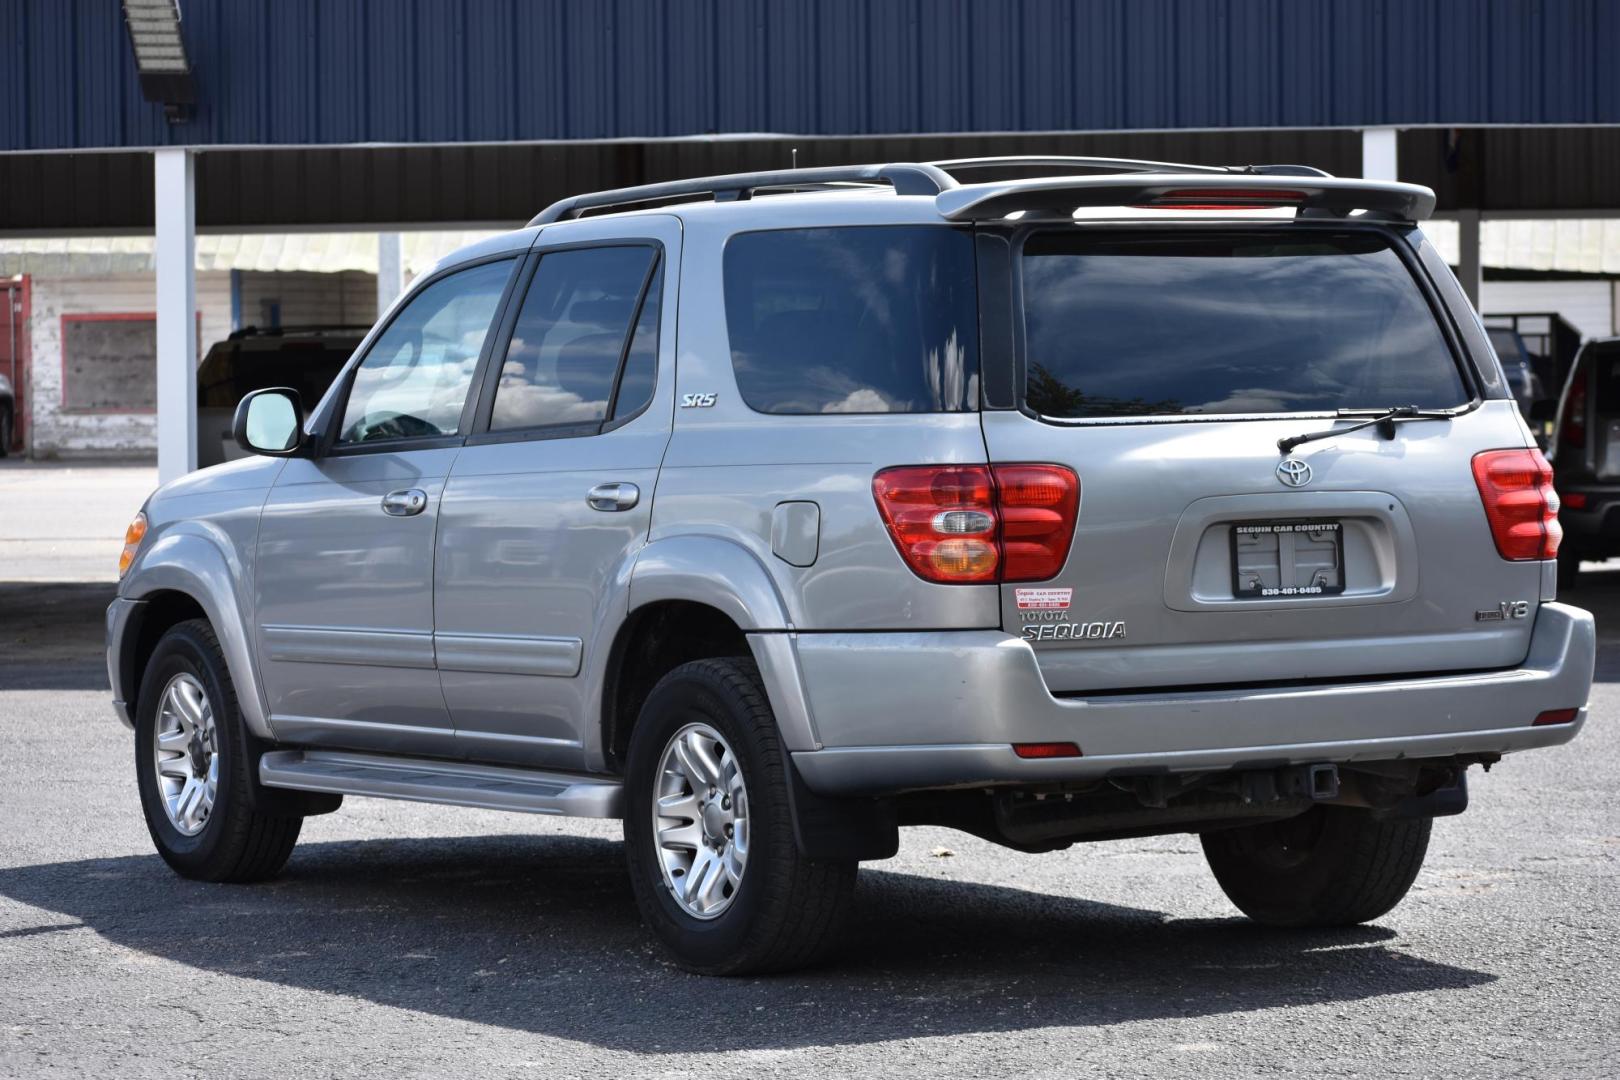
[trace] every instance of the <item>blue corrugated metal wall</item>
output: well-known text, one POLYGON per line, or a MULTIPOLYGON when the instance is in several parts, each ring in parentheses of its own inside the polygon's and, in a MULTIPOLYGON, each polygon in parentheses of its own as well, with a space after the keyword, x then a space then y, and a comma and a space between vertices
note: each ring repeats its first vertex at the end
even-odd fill
POLYGON ((172 126, 140 95, 117 0, 0 0, 0 150, 135 147, 175 143, 255 145, 662 137, 720 132, 831 134, 1430 124, 1620 124, 1620 0, 484 0, 183 0, 184 32, 198 81, 199 105, 191 122, 172 126))

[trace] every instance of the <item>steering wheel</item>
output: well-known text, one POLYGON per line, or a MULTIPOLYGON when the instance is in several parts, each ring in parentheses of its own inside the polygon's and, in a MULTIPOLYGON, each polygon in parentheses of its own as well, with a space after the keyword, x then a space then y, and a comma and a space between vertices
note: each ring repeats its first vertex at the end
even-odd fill
POLYGON ((412 414, 397 412, 382 412, 366 416, 361 442, 385 439, 439 436, 444 433, 435 425, 412 414))

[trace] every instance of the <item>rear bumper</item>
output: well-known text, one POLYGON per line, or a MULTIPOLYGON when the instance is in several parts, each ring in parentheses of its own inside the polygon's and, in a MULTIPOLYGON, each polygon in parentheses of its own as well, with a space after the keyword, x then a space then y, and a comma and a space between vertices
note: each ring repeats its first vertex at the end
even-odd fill
POLYGON ((1595 659, 1595 632, 1590 613, 1554 602, 1540 606, 1528 656, 1518 669, 1307 686, 1056 698, 1047 689, 1030 645, 997 631, 902 634, 800 634, 796 646, 818 749, 794 753, 795 763, 809 788, 824 794, 871 794, 958 786, 1092 780, 1114 775, 1188 772, 1512 752, 1568 742, 1584 724, 1595 659), (1073 741, 1083 749, 1081 758, 1019 759, 1013 742, 1073 741), (1572 723, 1534 727, 1531 722, 1543 711, 1578 707, 1582 710, 1572 723))

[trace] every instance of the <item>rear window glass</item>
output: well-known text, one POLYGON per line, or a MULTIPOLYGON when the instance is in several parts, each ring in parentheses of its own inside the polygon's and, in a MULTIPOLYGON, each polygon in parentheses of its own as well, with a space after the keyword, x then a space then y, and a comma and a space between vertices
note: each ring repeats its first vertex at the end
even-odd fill
POLYGON ((740 234, 729 241, 723 263, 727 320, 737 381, 744 401, 756 411, 783 414, 952 412, 976 408, 978 388, 976 296, 972 237, 966 232, 937 225, 786 230, 740 234))
POLYGON ((1620 350, 1604 350, 1592 349, 1588 363, 1595 369, 1596 396, 1594 409, 1606 423, 1614 414, 1620 414, 1620 350))
POLYGON ((1057 418, 1305 412, 1415 405, 1426 408, 1456 408, 1469 398, 1450 349, 1411 273, 1381 237, 1365 234, 1255 235, 1045 234, 1032 235, 1024 247, 1022 266, 1026 351, 1026 402, 1036 412, 1057 418))

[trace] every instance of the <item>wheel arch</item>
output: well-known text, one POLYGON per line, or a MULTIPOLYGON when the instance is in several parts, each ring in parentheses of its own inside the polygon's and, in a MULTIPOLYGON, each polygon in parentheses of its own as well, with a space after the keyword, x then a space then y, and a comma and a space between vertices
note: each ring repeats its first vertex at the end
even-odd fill
POLYGON ((245 596, 245 570, 239 558, 228 549, 229 541, 213 534, 218 531, 195 521, 167 530, 141 552, 119 591, 120 599, 141 602, 140 615, 130 619, 120 641, 108 643, 116 651, 119 670, 125 674, 131 707, 138 698, 138 684, 151 649, 168 628, 189 618, 205 617, 219 641, 237 696, 239 709, 251 733, 266 740, 272 738, 252 650, 249 623, 250 604, 245 596))
POLYGON ((792 644, 789 612, 773 580, 754 553, 732 541, 709 536, 683 535, 656 541, 641 551, 632 570, 626 615, 614 635, 603 675, 598 743, 606 767, 621 768, 629 734, 646 694, 663 675, 685 661, 718 656, 748 656, 756 662, 785 744, 794 751, 818 748, 792 644))

